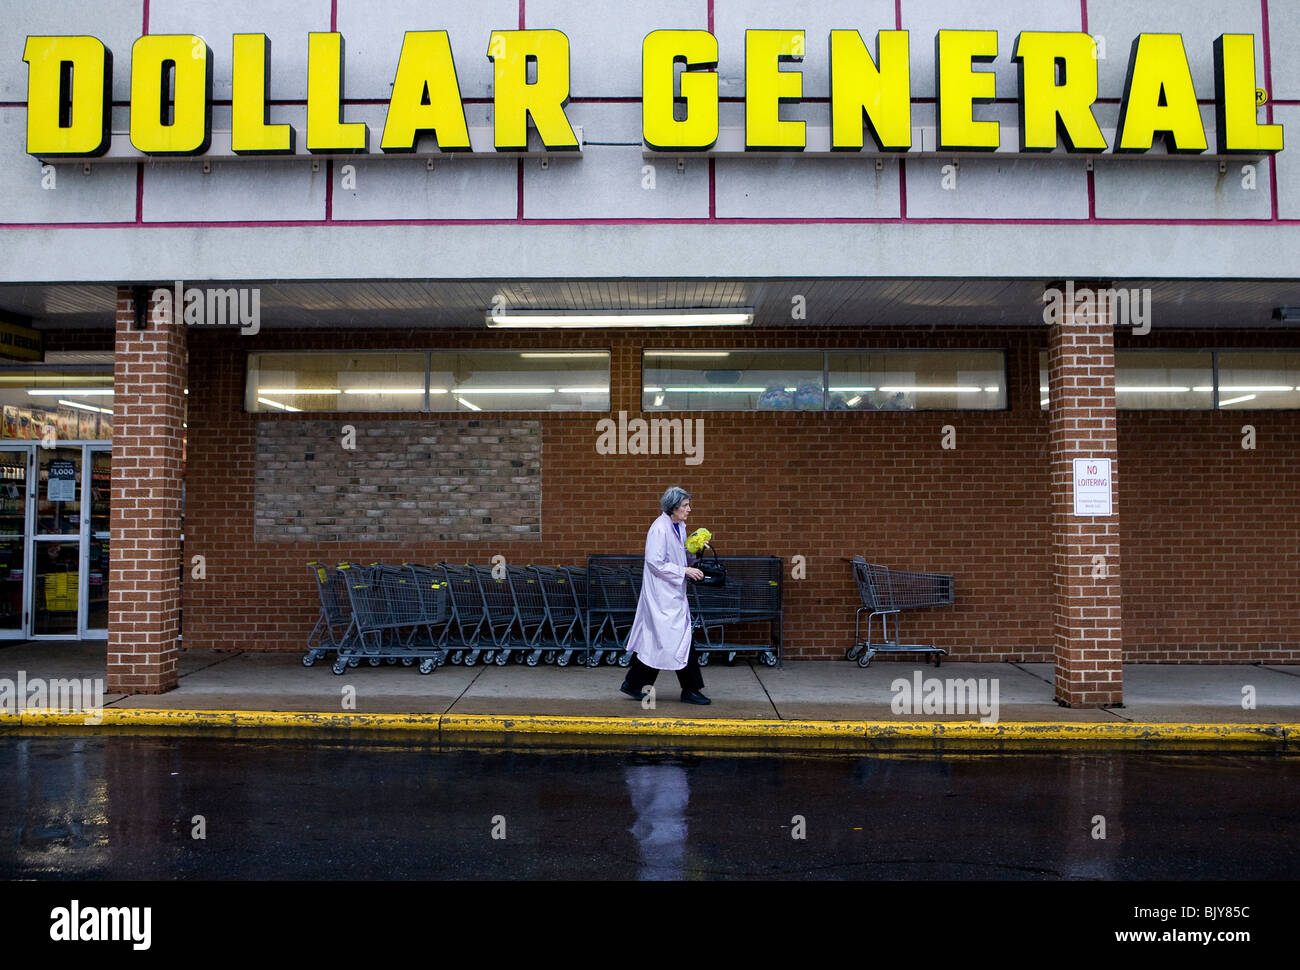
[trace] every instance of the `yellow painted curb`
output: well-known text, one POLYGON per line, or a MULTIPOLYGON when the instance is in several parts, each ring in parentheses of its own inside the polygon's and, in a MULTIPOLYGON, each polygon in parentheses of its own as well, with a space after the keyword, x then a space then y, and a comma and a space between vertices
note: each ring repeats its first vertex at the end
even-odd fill
POLYGON ((1095 741, 1207 741, 1275 743, 1300 738, 1300 724, 1242 724, 1102 722, 1006 722, 995 724, 972 722, 942 722, 750 720, 737 719, 474 715, 443 715, 440 728, 446 733, 469 732, 688 736, 692 737, 920 739, 1095 741))
POLYGON ((18 722, 24 727, 102 726, 107 727, 172 727, 338 729, 365 729, 437 731, 440 714, 385 714, 301 712, 222 711, 171 709, 106 708, 94 715, 30 711, 0 719, 0 727, 18 722))
POLYGON ((101 712, 72 714, 42 711, 0 714, 0 728, 112 727, 119 728, 232 728, 360 730, 494 734, 596 735, 637 737, 909 740, 1123 742, 1199 742, 1285 744, 1300 740, 1300 724, 1109 722, 1005 722, 987 725, 974 721, 895 722, 891 721, 809 720, 465 714, 374 714, 351 712, 288 712, 105 708, 101 712))

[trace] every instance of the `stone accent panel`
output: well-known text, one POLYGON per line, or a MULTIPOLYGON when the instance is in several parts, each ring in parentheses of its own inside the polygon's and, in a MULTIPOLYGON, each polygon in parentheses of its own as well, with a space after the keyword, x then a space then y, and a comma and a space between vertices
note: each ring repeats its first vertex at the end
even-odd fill
POLYGON ((468 541, 541 538, 541 426, 538 420, 408 420, 385 417, 362 421, 261 419, 257 423, 254 541, 352 542, 363 541, 468 541), (355 427, 355 449, 344 448, 344 428, 355 427))

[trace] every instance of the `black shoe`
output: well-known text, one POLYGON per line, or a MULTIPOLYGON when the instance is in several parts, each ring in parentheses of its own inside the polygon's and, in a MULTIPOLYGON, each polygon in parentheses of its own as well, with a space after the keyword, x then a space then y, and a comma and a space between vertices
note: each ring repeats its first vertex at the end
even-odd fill
POLYGON ((620 692, 638 701, 642 699, 642 693, 635 691, 625 680, 619 688, 620 692))
POLYGON ((711 704, 711 700, 700 692, 693 690, 682 690, 681 699, 683 703, 702 705, 707 705, 711 704))

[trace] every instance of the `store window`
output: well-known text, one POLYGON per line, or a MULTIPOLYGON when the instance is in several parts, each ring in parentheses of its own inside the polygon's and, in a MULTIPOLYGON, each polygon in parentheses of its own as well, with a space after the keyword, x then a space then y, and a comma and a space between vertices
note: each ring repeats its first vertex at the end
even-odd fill
POLYGON ((643 409, 648 411, 697 410, 730 411, 767 410, 822 410, 824 394, 824 358, 820 351, 698 351, 644 350, 643 355, 643 409))
POLYGON ((425 409, 427 355, 422 352, 410 353, 273 353, 249 355, 245 408, 251 412, 421 411, 425 409))
POLYGON ((847 410, 856 411, 903 410, 1001 409, 1006 407, 1005 358, 1003 351, 688 351, 646 350, 643 355, 643 406, 645 410, 762 410, 797 411, 847 410))
POLYGON ((0 403, 3 407, 3 438, 13 440, 49 441, 49 432, 59 442, 111 440, 112 434, 113 371, 110 352, 107 364, 0 368, 0 403))
POLYGON ((1266 351, 1219 351, 1218 356, 1218 406, 1222 409, 1257 409, 1300 408, 1300 352, 1266 351))
MULTIPOLYGON (((1116 410, 1240 409, 1300 409, 1300 352, 1272 350, 1221 351, 1123 350, 1116 352, 1116 410)), ((1047 354, 1040 351, 1040 405, 1048 407, 1047 354)))
POLYGON ((552 351, 526 351, 434 352, 430 354, 430 387, 429 410, 437 411, 609 411, 610 356, 607 351, 552 351))
POLYGON ((1213 355, 1207 351, 1123 350, 1116 353, 1115 391, 1117 410, 1196 410, 1213 408, 1213 355))
POLYGON ((250 412, 336 412, 359 411, 390 412, 561 411, 609 411, 609 351, 537 350, 533 351, 436 351, 356 353, 261 353, 248 355, 245 409, 250 412))
POLYGON ((1006 408, 1005 356, 1001 351, 898 351, 867 353, 827 353, 829 383, 828 410, 998 410, 1006 408))

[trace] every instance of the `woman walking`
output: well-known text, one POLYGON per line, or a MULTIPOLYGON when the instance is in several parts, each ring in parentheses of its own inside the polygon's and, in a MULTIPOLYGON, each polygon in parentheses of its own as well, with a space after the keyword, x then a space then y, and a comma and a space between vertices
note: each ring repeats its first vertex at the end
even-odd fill
POLYGON ((634 621, 628 638, 628 648, 634 655, 620 691, 636 699, 641 699, 646 688, 653 684, 660 670, 673 670, 677 672, 682 702, 706 706, 712 702, 702 693, 703 681, 694 646, 686 581, 703 579, 703 572, 689 564, 695 559, 685 549, 685 522, 691 511, 690 494, 675 486, 669 488, 661 498, 662 514, 651 524, 646 540, 642 588, 634 621))

